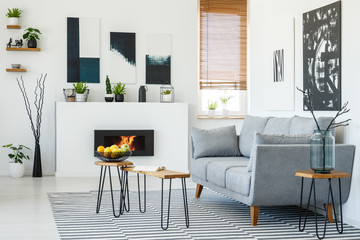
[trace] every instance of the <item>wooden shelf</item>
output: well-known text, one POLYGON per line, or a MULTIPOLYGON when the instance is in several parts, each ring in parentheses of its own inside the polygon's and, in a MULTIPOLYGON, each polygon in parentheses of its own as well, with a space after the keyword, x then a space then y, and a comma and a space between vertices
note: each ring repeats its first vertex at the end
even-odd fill
POLYGON ((11 47, 13 48, 6 48, 7 51, 39 51, 42 49, 38 48, 15 48, 11 47))
POLYGON ((19 69, 7 68, 6 71, 9 72, 25 72, 28 70, 24 69, 19 69))
POLYGON ((21 26, 19 25, 7 25, 7 29, 21 29, 21 26))

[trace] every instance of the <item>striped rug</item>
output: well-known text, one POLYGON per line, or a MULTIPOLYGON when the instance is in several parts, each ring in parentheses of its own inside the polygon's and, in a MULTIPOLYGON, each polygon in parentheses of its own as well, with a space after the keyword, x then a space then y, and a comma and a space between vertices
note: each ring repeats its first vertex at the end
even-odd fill
MULTIPOLYGON (((254 227, 250 226, 250 214, 249 207, 245 205, 206 189, 205 188, 200 199, 194 199, 194 190, 188 190, 190 221, 190 228, 185 228, 184 213, 181 190, 173 190, 171 198, 171 212, 169 229, 165 231, 160 228, 160 191, 147 191, 147 213, 140 213, 138 209, 138 201, 137 192, 130 192, 131 210, 118 218, 113 218, 109 192, 104 192, 102 205, 99 214, 95 214, 97 192, 63 193, 49 193, 49 198, 57 227, 61 239, 139 239, 143 240, 152 239, 162 239, 166 240, 177 239, 264 239, 316 239, 314 222, 314 215, 310 216, 305 232, 298 232, 298 207, 262 207, 259 216, 258 226, 254 227)), ((325 239, 360 239, 360 230, 348 225, 344 225, 344 233, 340 235, 336 232, 335 224, 329 224, 325 239)))

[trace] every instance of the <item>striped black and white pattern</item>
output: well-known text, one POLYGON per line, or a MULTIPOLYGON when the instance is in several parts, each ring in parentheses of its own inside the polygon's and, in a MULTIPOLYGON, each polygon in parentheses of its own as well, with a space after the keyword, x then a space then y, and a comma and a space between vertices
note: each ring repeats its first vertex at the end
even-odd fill
MULTIPOLYGON (((147 210, 145 214, 138 212, 138 200, 136 192, 130 192, 131 210, 118 218, 113 218, 109 192, 104 192, 102 206, 99 214, 95 214, 97 192, 67 193, 50 193, 49 196, 55 220, 61 239, 140 239, 144 240, 151 239, 229 239, 307 239, 316 239, 314 221, 314 215, 310 216, 305 232, 298 232, 298 207, 262 207, 260 211, 258 226, 254 227, 250 226, 250 212, 249 207, 245 205, 206 189, 198 200, 194 198, 194 190, 188 190, 190 219, 190 227, 186 229, 184 218, 184 211, 181 190, 173 190, 172 194, 170 223, 169 229, 165 231, 160 228, 160 191, 147 191, 147 210)), ((360 230, 348 225, 344 225, 344 233, 340 235, 336 232, 335 224, 329 224, 325 239, 360 239, 360 230)))

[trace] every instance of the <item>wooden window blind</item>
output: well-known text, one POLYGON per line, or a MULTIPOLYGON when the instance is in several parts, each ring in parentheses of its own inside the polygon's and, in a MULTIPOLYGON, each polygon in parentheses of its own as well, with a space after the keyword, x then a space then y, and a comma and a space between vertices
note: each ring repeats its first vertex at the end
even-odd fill
POLYGON ((247 90, 247 0, 200 0, 200 89, 216 89, 243 90, 247 90))

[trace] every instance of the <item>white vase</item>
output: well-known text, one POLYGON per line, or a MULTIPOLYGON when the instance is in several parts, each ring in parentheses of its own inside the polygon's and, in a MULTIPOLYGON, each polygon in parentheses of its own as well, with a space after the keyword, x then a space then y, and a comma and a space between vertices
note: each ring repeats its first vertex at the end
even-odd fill
POLYGON ((215 110, 208 110, 208 117, 214 117, 215 115, 215 110))
POLYGON ((171 102, 172 101, 172 97, 171 94, 166 94, 168 95, 163 95, 162 98, 162 102, 171 102))
POLYGON ((17 163, 11 162, 9 164, 9 168, 10 176, 14 178, 19 178, 23 177, 23 176, 25 172, 25 165, 21 163, 17 163))
POLYGON ((18 25, 19 22, 19 18, 15 17, 11 17, 7 19, 9 19, 9 25, 18 25))
POLYGON ((222 116, 225 117, 229 117, 229 115, 230 111, 227 109, 223 109, 222 112, 222 116))

